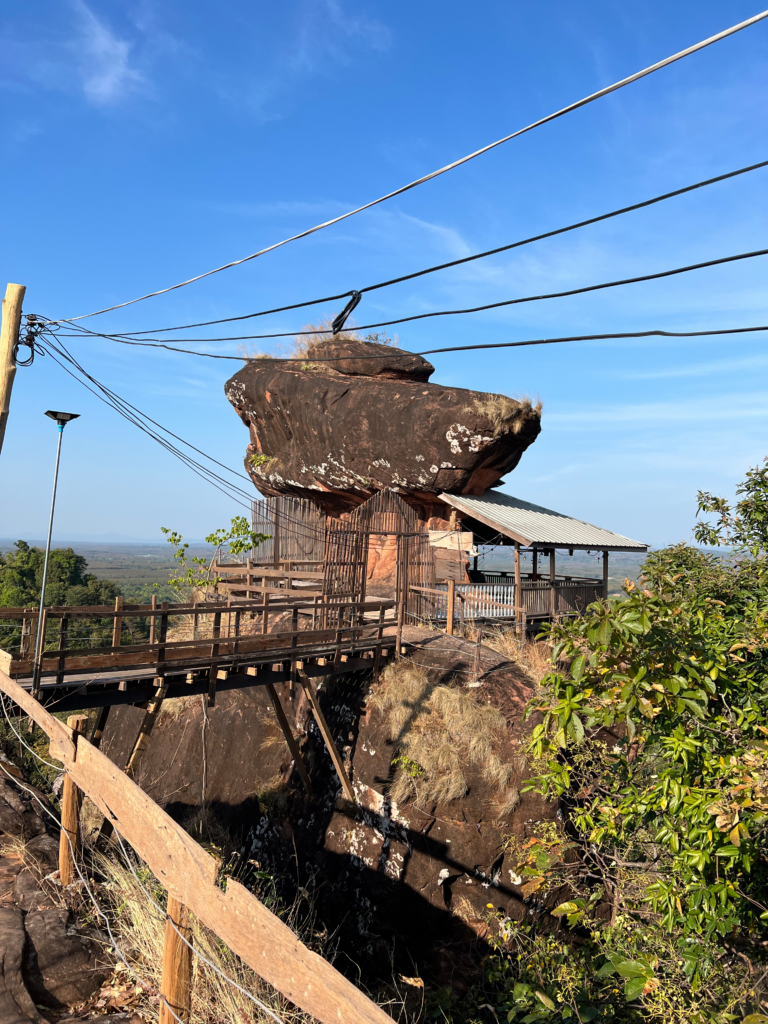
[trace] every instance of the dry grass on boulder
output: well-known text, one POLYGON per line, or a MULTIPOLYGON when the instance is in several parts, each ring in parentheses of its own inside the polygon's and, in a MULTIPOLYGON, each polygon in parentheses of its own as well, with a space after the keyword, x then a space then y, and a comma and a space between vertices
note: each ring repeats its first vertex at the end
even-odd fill
POLYGON ((395 756, 396 773, 389 795, 400 804, 414 797, 420 802, 446 802, 464 797, 469 789, 466 771, 471 767, 479 770, 485 782, 499 792, 499 800, 507 814, 517 802, 518 794, 511 784, 515 771, 513 766, 503 761, 500 754, 506 722, 500 711, 473 698, 460 688, 432 683, 423 669, 408 662, 401 661, 387 667, 382 676, 381 688, 372 700, 372 705, 385 714, 395 756))
POLYGON ((474 401, 474 410, 466 410, 473 411, 490 420, 495 437, 510 433, 517 434, 529 420, 540 416, 543 404, 539 401, 534 405, 530 397, 523 397, 515 399, 502 394, 492 394, 488 393, 474 401))

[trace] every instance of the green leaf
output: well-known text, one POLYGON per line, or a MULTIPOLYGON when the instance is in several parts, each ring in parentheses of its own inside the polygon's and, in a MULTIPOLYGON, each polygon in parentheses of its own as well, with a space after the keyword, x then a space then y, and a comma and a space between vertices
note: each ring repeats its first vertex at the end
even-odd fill
POLYGON ((644 976, 642 977, 633 978, 625 984, 624 994, 626 999, 631 1002, 636 999, 641 995, 646 984, 647 979, 644 976))
POLYGON ((742 1024, 764 1024, 764 1022, 768 1022, 768 1017, 759 1013, 752 1013, 742 1019, 742 1024))
POLYGON ((571 667, 571 674, 574 680, 579 681, 584 675, 586 663, 586 658, 584 655, 580 655, 573 659, 571 667))
POLYGON ((535 995, 545 1007, 551 1011, 554 1011, 555 1005, 553 1001, 550 997, 540 990, 536 990, 535 995))
POLYGON ((550 912, 554 916, 558 917, 577 912, 580 909, 576 903, 572 901, 566 901, 550 912))

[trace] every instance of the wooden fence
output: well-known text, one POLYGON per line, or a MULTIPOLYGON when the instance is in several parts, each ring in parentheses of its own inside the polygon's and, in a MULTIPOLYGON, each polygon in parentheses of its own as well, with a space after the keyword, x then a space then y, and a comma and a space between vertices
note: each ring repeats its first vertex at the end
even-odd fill
MULTIPOLYGON (((588 582, 539 580, 521 582, 521 611, 527 620, 553 618, 557 616, 582 613, 588 605, 603 596, 603 582, 588 582)), ((460 619, 516 619, 515 583, 455 583, 456 613, 460 619)), ((408 613, 411 621, 448 621, 449 584, 434 584, 430 586, 411 586, 408 613)))
MULTIPOLYGON (((36 699, 0 670, 0 687, 49 737, 51 755, 63 763, 68 779, 92 800, 111 825, 127 840, 165 888, 171 900, 189 909, 257 974, 285 996, 287 1000, 325 1024, 391 1024, 392 1018, 321 957, 308 949, 289 928, 240 883, 229 877, 224 891, 217 883, 219 864, 121 770, 81 734, 52 716, 36 699)), ((164 998, 177 989, 164 975, 161 994, 164 998)))

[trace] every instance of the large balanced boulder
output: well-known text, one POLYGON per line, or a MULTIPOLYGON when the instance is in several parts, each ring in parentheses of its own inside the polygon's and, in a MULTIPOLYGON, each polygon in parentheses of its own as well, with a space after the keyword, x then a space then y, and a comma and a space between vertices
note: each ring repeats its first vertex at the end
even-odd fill
POLYGON ((304 363, 281 363, 267 358, 251 360, 225 384, 226 395, 251 433, 245 465, 258 490, 265 495, 290 494, 315 500, 329 514, 338 515, 351 509, 386 487, 400 492, 428 518, 442 511, 439 493, 481 494, 516 467, 523 453, 540 433, 540 406, 503 396, 428 383, 431 365, 416 355, 373 343, 347 340, 337 343, 326 341, 311 347, 304 363))

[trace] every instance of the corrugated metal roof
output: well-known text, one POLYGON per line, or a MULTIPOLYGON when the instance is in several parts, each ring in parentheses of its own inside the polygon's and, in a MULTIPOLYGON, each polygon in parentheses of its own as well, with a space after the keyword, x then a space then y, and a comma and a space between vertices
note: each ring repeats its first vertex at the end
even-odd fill
POLYGON ((446 502, 525 546, 605 550, 647 551, 647 545, 618 534, 521 499, 502 493, 491 491, 480 497, 465 495, 441 494, 441 498, 446 502))

